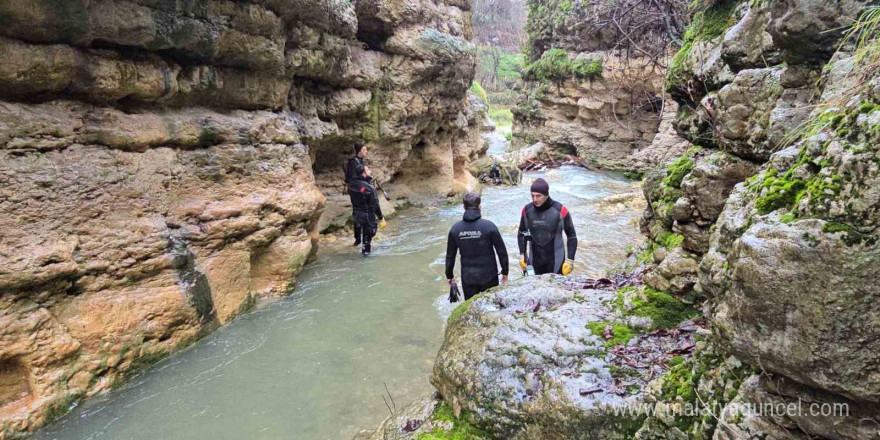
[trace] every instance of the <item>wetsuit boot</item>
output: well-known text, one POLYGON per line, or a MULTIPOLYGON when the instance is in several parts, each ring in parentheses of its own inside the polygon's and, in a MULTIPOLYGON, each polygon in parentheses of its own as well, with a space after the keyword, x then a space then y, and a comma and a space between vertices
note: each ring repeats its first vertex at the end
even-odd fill
POLYGON ((354 226, 354 233, 355 241, 352 246, 357 246, 361 244, 362 242, 362 230, 361 226, 357 223, 355 223, 354 226))
POLYGON ((377 224, 373 223, 363 224, 362 223, 361 228, 363 232, 363 240, 362 255, 366 257, 370 255, 371 251, 371 244, 372 240, 376 233, 377 228, 377 224))

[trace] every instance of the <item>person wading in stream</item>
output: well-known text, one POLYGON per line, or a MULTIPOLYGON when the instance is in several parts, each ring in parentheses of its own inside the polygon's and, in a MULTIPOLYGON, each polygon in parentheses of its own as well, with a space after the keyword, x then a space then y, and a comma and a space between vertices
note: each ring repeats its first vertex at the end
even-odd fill
MULTIPOLYGON (((368 149, 365 145, 359 144, 354 144, 354 151, 355 155, 348 160, 344 167, 344 179, 345 187, 348 189, 352 182, 358 178, 357 167, 359 165, 366 168, 366 163, 365 161, 368 149)), ((359 224, 355 220, 354 231, 355 241, 353 246, 359 246, 362 242, 362 229, 359 224)), ((354 206, 354 195, 349 191, 350 197, 351 195, 352 206, 354 206)))
POLYGON ((454 278, 453 272, 457 253, 461 252, 461 274, 463 293, 466 300, 475 295, 499 284, 497 259, 501 267, 501 282, 506 284, 508 277, 508 257, 506 248, 500 233, 496 226, 493 222, 481 218, 481 196, 474 192, 467 192, 464 197, 464 206, 465 212, 462 220, 453 225, 448 235, 445 271, 448 285, 452 285, 454 278))
POLYGON ((356 173, 349 185, 349 191, 351 198, 353 211, 353 215, 356 226, 362 231, 362 255, 367 256, 371 254, 371 242, 377 231, 377 219, 378 221, 378 226, 384 228, 386 224, 379 204, 379 200, 375 188, 369 183, 372 178, 368 167, 358 164, 354 167, 356 173))
POLYGON ((518 245, 520 253, 520 265, 524 271, 527 267, 526 254, 526 240, 528 235, 532 241, 532 264, 535 270, 535 274, 556 273, 567 275, 573 271, 574 265, 574 258, 577 247, 577 239, 571 216, 566 207, 550 198, 549 193, 549 185, 544 179, 538 178, 531 186, 532 203, 527 204, 522 211, 518 235, 518 245), (564 245, 562 233, 565 233, 567 240, 564 245))

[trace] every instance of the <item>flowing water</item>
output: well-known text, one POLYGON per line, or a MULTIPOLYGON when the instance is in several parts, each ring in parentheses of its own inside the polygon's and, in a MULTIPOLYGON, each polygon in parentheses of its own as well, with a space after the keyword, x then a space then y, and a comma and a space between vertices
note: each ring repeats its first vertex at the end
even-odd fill
MULTIPOLYGON (((397 407, 433 391, 428 381, 435 355, 442 341, 445 317, 449 314, 443 264, 447 230, 462 214, 460 205, 410 209, 390 221, 375 241, 374 255, 363 259, 348 242, 320 249, 316 261, 306 267, 292 296, 265 305, 136 376, 120 389, 81 404, 67 416, 32 437, 39 440, 129 439, 161 439, 212 440, 349 439, 361 428, 374 426, 389 414, 385 404, 397 407)), ((596 276, 623 259, 625 247, 640 240, 634 222, 638 212, 597 202, 603 197, 632 191, 633 184, 618 177, 569 167, 542 173, 527 174, 522 187, 485 189, 482 214, 500 227, 509 251, 512 278, 519 277, 515 234, 522 206, 528 202, 528 183, 539 175, 550 180, 552 196, 570 208, 579 238, 576 271, 596 276)))

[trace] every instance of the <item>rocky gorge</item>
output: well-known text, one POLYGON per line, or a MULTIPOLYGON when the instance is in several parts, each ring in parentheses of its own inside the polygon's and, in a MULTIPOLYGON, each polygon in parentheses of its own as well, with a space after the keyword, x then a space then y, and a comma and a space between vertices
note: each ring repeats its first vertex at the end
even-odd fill
POLYGON ((338 221, 326 216, 342 211, 340 167, 356 142, 368 144, 375 176, 402 195, 445 196, 474 186, 466 165, 485 149, 479 139, 485 108, 466 94, 474 73, 469 4, 461 1, 236 1, 212 0, 14 1, 0 1, 0 195, 0 438, 9 438, 35 429, 65 412, 74 401, 108 390, 137 369, 182 347, 250 309, 259 298, 288 294, 300 269, 314 251, 319 231, 338 221))
POLYGON ((526 46, 530 63, 523 71, 522 95, 514 111, 514 146, 543 142, 556 151, 578 156, 599 168, 641 173, 683 153, 687 146, 673 135, 671 124, 678 106, 663 90, 664 68, 658 60, 669 55, 666 25, 681 20, 682 7, 675 2, 667 2, 670 6, 637 1, 593 3, 563 0, 529 2, 528 42, 526 46))
MULTIPOLYGON (((689 6, 689 25, 664 75, 663 89, 677 106, 676 115, 668 120, 663 142, 676 147, 678 152, 647 173, 643 189, 649 204, 639 225, 648 245, 634 251, 619 272, 598 280, 549 276, 524 279, 474 298, 452 312, 431 379, 438 393, 394 415, 376 430, 365 431, 359 438, 437 439, 454 438, 568 439, 573 438, 699 439, 880 439, 878 335, 877 276, 880 260, 877 225, 880 202, 880 33, 878 4, 855 0, 839 2, 711 0, 689 6)), ((551 65, 548 52, 570 71, 583 56, 564 53, 566 41, 538 40, 533 33, 530 42, 545 44, 544 55, 532 61, 551 65)), ((555 18, 584 3, 535 1, 534 15, 560 26, 555 18)), ((560 93, 541 100, 542 129, 565 120, 547 111, 566 109, 560 93)), ((518 112, 519 134, 539 127, 518 112)), ((565 134, 577 130, 579 112, 569 112, 565 134)), ((569 91, 578 82, 566 77, 569 91)), ((583 124, 581 132, 597 125, 583 124)))

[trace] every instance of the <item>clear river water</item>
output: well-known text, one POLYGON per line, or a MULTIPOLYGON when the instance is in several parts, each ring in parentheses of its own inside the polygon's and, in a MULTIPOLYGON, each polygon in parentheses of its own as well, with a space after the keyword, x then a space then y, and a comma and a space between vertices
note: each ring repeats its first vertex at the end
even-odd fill
MULTIPOLYGON (((136 440, 175 439, 198 440, 348 440, 360 429, 375 426, 389 414, 382 395, 397 407, 433 392, 428 380, 436 353, 442 342, 445 318, 452 309, 446 300, 443 263, 447 230, 463 213, 460 205, 407 209, 389 223, 376 239, 373 256, 362 259, 346 237, 320 249, 314 262, 305 268, 292 295, 264 304, 184 350, 141 372, 119 389, 80 404, 65 417, 31 437, 40 440, 136 440)), ((624 259, 626 246, 640 242, 635 220, 639 212, 601 201, 604 197, 631 192, 634 184, 620 177, 570 166, 543 173, 528 173, 520 187, 492 187, 484 189, 483 216, 499 225, 509 252, 512 279, 519 276, 515 235, 522 206, 529 201, 528 185, 536 177, 546 177, 551 185, 551 196, 570 207, 579 239, 576 273, 597 276, 624 259)))

